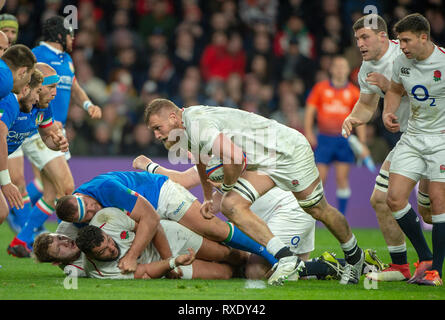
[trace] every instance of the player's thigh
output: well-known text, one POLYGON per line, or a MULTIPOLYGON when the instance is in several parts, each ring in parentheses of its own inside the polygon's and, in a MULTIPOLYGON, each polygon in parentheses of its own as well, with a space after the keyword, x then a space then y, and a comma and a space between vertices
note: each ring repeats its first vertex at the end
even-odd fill
POLYGON ((217 217, 215 217, 212 219, 205 219, 202 215, 200 211, 201 205, 196 199, 178 222, 182 225, 199 234, 212 240, 217 241, 222 241, 226 239, 230 231, 230 227, 223 221, 217 217))
POLYGON ((64 194, 71 194, 74 190, 74 180, 70 169, 64 155, 63 156, 59 156, 55 158, 50 161, 44 166, 42 171, 51 181, 56 187, 59 193, 64 194))
POLYGON ((228 259, 230 252, 230 248, 219 243, 205 238, 203 238, 202 245, 196 253, 196 257, 199 259, 209 261, 225 261, 228 259))
POLYGON ((233 274, 233 270, 231 266, 225 263, 220 263, 201 260, 197 259, 192 264, 193 272, 192 279, 221 279, 226 280, 231 278, 233 274))

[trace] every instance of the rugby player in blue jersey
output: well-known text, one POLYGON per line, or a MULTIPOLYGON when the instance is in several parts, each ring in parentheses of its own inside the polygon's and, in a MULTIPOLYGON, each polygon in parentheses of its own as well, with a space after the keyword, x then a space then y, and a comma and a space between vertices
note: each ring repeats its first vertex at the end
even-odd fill
POLYGON ((43 111, 38 108, 33 107, 39 100, 39 94, 42 88, 43 76, 39 70, 34 70, 29 83, 21 90, 19 94, 11 93, 6 97, 0 101, 0 182, 1 187, 0 204, 0 223, 4 221, 8 213, 7 199, 11 206, 18 208, 23 207, 23 201, 20 193, 17 187, 11 183, 7 163, 8 155, 14 152, 33 131, 38 130, 42 137, 45 144, 50 148, 56 150, 68 150, 68 142, 56 126, 48 125, 46 121, 52 122, 50 114, 50 109, 43 111))
MULTIPOLYGON (((101 118, 101 109, 92 103, 75 78, 73 62, 70 56, 74 37, 73 29, 64 27, 64 17, 56 16, 45 21, 42 29, 43 41, 32 50, 38 61, 50 65, 56 72, 59 77, 57 88, 57 94, 51 104, 55 123, 61 127, 65 125, 70 103, 77 104, 87 110, 91 118, 96 119, 101 118)), ((51 150, 45 147, 41 140, 39 135, 35 135, 26 141, 22 148, 25 155, 30 158, 32 154, 38 153, 40 161, 31 161, 35 178, 23 191, 31 203, 41 209, 39 215, 43 219, 37 219, 33 224, 39 230, 43 229, 44 217, 53 213, 54 202, 50 200, 45 206, 42 202, 43 190, 43 184, 40 172, 44 169, 47 176, 57 187, 59 196, 70 194, 74 191, 74 180, 67 162, 71 154, 51 150)), ((10 178, 18 185, 23 183, 24 170, 23 165, 24 161, 23 154, 17 154, 15 158, 9 160, 9 166, 14 168, 15 175, 10 178)), ((30 210, 26 209, 24 215, 31 215, 30 210)), ((19 233, 21 225, 15 231, 19 233)))

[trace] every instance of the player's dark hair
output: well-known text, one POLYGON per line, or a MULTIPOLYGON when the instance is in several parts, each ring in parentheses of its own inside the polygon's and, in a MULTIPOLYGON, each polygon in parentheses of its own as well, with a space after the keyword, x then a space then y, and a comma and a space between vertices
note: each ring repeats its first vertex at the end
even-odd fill
POLYGON ((36 58, 32 51, 26 46, 21 44, 12 45, 12 46, 6 50, 1 58, 8 66, 12 71, 14 71, 22 67, 26 67, 29 70, 33 68, 37 62, 36 58))
POLYGON ((413 13, 403 18, 394 25, 394 31, 398 34, 404 32, 411 32, 417 35, 423 34, 427 34, 428 39, 430 39, 430 24, 426 18, 422 15, 418 13, 413 13))
POLYGON ((33 245, 33 254, 35 258, 38 262, 53 262, 57 260, 48 253, 48 249, 51 244, 53 241, 53 237, 48 233, 42 233, 35 238, 33 245))
POLYGON ((67 196, 63 196, 57 200, 56 206, 55 208, 56 214, 59 219, 63 221, 69 222, 73 222, 74 220, 74 215, 76 214, 77 210, 77 204, 75 200, 74 202, 74 196, 70 195, 65 195, 67 196))
POLYGON ((66 52, 66 36, 69 35, 74 36, 73 30, 71 27, 65 28, 64 17, 60 16, 53 16, 45 21, 43 24, 42 29, 43 41, 54 42, 60 43, 66 52))
POLYGON ((152 100, 147 106, 144 112, 144 121, 147 125, 152 115, 157 114, 162 110, 166 108, 169 108, 173 110, 179 110, 179 108, 171 101, 167 99, 159 98, 152 100))
POLYGON ((92 255, 92 250, 97 247, 101 245, 105 238, 103 234, 101 229, 97 227, 92 225, 87 226, 83 227, 79 230, 78 236, 75 241, 79 249, 87 255, 90 256, 92 255))
POLYGON ((358 30, 366 27, 372 30, 376 33, 383 32, 387 33, 387 25, 384 19, 380 16, 376 14, 368 14, 356 20, 356 21, 353 25, 353 31, 355 32, 358 30), (373 21, 376 19, 377 23, 375 27, 369 27, 367 21, 373 21))

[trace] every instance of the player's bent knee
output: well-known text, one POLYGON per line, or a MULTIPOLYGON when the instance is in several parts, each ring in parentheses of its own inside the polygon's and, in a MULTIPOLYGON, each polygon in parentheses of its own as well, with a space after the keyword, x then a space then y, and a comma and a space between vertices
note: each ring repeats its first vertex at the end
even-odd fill
POLYGON ((297 200, 301 208, 307 212, 310 213, 309 211, 314 211, 310 209, 317 207, 320 205, 321 201, 324 197, 324 192, 322 183, 320 182, 314 189, 311 194, 306 197, 306 199, 300 200, 302 199, 297 200))

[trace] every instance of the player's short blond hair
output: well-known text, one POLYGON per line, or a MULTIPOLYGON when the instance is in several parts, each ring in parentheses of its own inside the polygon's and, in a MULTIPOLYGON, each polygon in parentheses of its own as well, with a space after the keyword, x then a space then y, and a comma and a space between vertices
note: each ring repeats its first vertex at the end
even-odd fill
POLYGON ((356 21, 353 25, 353 31, 355 32, 358 30, 366 27, 372 30, 376 33, 383 32, 387 33, 388 31, 387 25, 384 19, 380 16, 376 14, 370 14, 363 16, 356 20, 356 21), (365 22, 368 20, 373 20, 376 19, 377 23, 375 28, 367 27, 365 22))
POLYGON ((34 69, 33 73, 30 80, 29 85, 30 88, 33 89, 37 87, 42 83, 43 83, 43 74, 40 70, 36 69, 34 69))
POLYGON ((144 113, 144 123, 148 125, 151 116, 155 114, 159 114, 162 110, 171 110, 175 112, 179 110, 179 108, 176 104, 171 101, 167 99, 159 98, 152 100, 147 106, 144 113))

